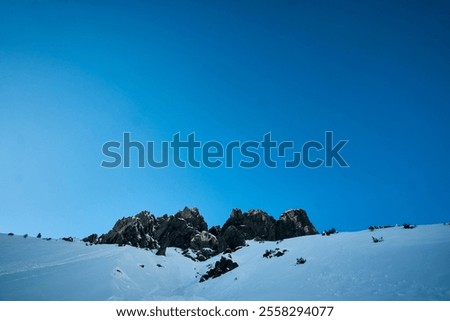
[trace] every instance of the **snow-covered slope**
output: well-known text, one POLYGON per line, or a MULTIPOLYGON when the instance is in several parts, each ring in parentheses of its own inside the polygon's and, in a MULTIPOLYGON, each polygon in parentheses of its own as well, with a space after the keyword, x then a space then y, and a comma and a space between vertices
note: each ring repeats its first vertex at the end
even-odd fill
POLYGON ((214 257, 204 262, 195 262, 181 255, 180 249, 168 248, 166 257, 156 256, 154 252, 128 246, 104 245, 87 246, 78 240, 72 243, 59 240, 47 240, 0 234, 0 300, 7 300, 450 300, 450 225, 428 225, 410 229, 398 227, 368 231, 335 234, 330 236, 315 235, 289 239, 279 242, 262 242, 248 241, 248 246, 231 254, 233 260, 239 264, 237 268, 217 278, 200 283, 199 279, 221 256, 214 257), (281 257, 263 258, 265 251, 278 248, 287 252, 281 257), (297 265, 296 260, 301 257, 307 259, 305 264, 297 265), (371 237, 383 238, 384 242, 374 243, 371 237))

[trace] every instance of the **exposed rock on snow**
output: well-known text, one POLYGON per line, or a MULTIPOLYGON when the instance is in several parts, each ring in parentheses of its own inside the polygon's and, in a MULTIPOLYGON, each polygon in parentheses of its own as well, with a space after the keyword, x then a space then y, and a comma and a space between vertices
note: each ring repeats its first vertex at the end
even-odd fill
POLYGON ((283 213, 278 221, 264 211, 258 210, 251 210, 245 213, 238 209, 234 209, 231 214, 230 217, 224 225, 222 230, 226 230, 230 226, 235 226, 239 232, 243 235, 246 240, 254 239, 263 240, 280 240, 300 236, 317 234, 317 231, 310 221, 305 211, 300 209, 293 210, 289 210, 283 213))
POLYGON ((221 240, 222 242, 221 244, 222 248, 226 248, 223 250, 229 249, 233 251, 240 247, 245 246, 246 243, 244 234, 240 231, 238 229, 236 226, 232 225, 224 229, 223 228, 224 232, 221 236, 221 240))
POLYGON ((317 231, 313 225, 310 221, 305 211, 301 209, 297 209, 293 210, 289 210, 283 213, 279 219, 276 224, 276 240, 285 239, 300 236, 317 234, 317 231))
POLYGON ((280 250, 282 249, 277 248, 273 250, 266 250, 264 254, 263 255, 264 258, 269 258, 269 259, 273 257, 280 257, 284 255, 288 250, 286 249, 280 250))
POLYGON ((200 278, 200 282, 204 282, 210 278, 216 278, 238 267, 239 265, 235 262, 222 256, 220 260, 215 263, 214 267, 207 271, 207 273, 200 278))
POLYGON ((233 209, 230 215, 230 217, 225 223, 222 229, 224 232, 228 227, 232 226, 236 227, 241 234, 243 235, 244 239, 249 240, 258 237, 264 240, 276 240, 276 228, 275 230, 276 221, 273 217, 269 215, 265 212, 260 210, 250 210, 245 213, 238 209, 233 209))
POLYGON ((123 218, 117 221, 112 230, 98 238, 98 243, 105 244, 109 244, 130 245, 136 247, 153 249, 158 247, 158 243, 152 236, 154 235, 156 224, 156 220, 155 216, 146 211, 144 211, 132 217, 123 218))
POLYGON ((118 244, 119 246, 128 245, 141 248, 158 249, 157 254, 164 256, 166 247, 176 247, 184 250, 193 249, 187 256, 195 260, 203 261, 226 250, 233 251, 246 245, 246 240, 256 239, 261 240, 277 240, 299 236, 317 234, 316 230, 309 220, 304 210, 290 210, 283 213, 278 221, 262 210, 250 210, 244 213, 238 209, 233 209, 229 218, 222 227, 214 226, 208 232, 208 226, 198 209, 186 207, 174 215, 167 215, 157 218, 148 211, 144 211, 132 217, 126 217, 118 220, 111 231, 98 237, 95 233, 83 239, 82 241, 97 244, 118 244))
POLYGON ((89 236, 82 239, 83 242, 87 242, 88 243, 93 244, 97 243, 98 239, 98 235, 94 233, 94 234, 89 235, 89 236))

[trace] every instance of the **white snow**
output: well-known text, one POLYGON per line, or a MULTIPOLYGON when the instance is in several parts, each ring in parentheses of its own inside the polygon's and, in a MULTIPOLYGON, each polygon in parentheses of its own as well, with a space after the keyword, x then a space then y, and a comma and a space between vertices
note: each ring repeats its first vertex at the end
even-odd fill
POLYGON ((218 278, 199 283, 200 277, 219 259, 220 255, 205 262, 195 262, 181 255, 181 249, 168 248, 165 257, 155 255, 155 251, 149 251, 128 246, 106 245, 87 246, 81 241, 69 242, 0 234, 0 300, 450 300, 450 225, 425 225, 409 230, 398 227, 368 231, 341 233, 328 236, 317 235, 288 239, 281 242, 264 242, 248 241, 248 246, 231 254, 233 260, 240 266, 218 278), (263 258, 264 251, 277 248, 288 250, 282 257, 263 258), (307 260, 305 264, 295 265, 300 256, 307 260), (372 237, 383 237, 384 242, 374 243, 372 237))

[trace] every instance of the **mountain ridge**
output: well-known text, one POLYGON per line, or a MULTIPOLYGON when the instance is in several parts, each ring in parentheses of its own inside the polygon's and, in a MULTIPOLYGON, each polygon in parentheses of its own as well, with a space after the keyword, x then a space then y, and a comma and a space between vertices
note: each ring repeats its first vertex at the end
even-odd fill
POLYGON ((316 229, 309 219, 307 213, 302 209, 290 209, 282 213, 278 220, 262 210, 254 209, 244 212, 239 209, 233 209, 229 217, 223 225, 209 228, 207 223, 197 208, 186 207, 173 215, 165 215, 157 217, 148 211, 142 211, 134 216, 124 217, 118 220, 110 231, 99 236, 94 233, 82 240, 94 244, 108 244, 129 245, 140 248, 157 249, 159 255, 164 255, 166 247, 175 247, 184 250, 193 250, 188 256, 195 260, 203 261, 222 252, 227 251, 231 252, 246 245, 246 240, 276 241, 294 237, 318 234, 316 229))

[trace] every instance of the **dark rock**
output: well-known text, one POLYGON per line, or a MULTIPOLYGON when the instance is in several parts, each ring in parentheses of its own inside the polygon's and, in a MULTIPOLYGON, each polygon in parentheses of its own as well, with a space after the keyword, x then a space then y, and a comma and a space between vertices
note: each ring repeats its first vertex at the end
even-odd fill
POLYGON ((417 226, 416 225, 405 223, 403 225, 404 229, 413 229, 417 226))
POLYGON ((62 239, 63 241, 72 242, 74 241, 73 237, 63 237, 62 239))
POLYGON ((222 247, 226 249, 227 248, 231 249, 233 251, 237 249, 238 247, 245 246, 246 243, 244 234, 236 227, 236 226, 232 225, 223 230, 225 231, 224 232, 221 236, 222 243, 222 247))
POLYGON ((300 209, 287 211, 281 215, 277 222, 272 216, 261 210, 250 210, 244 213, 239 209, 233 209, 228 219, 222 228, 219 237, 220 249, 222 250, 228 247, 232 250, 236 250, 239 246, 245 246, 245 240, 254 239, 261 242, 267 240, 275 241, 299 236, 317 234, 317 231, 311 223, 305 211, 300 209))
POLYGON ((296 265, 300 265, 306 263, 306 258, 305 260, 302 256, 301 258, 297 258, 297 260, 296 265))
POLYGON ((8 233, 8 236, 14 236, 14 233, 8 233))
POLYGON ((199 231, 206 231, 208 230, 208 226, 202 215, 200 214, 198 209, 194 207, 194 208, 191 209, 187 207, 186 207, 182 210, 175 214, 175 217, 183 219, 187 222, 187 224, 199 231))
POLYGON ((156 254, 158 256, 165 256, 166 254, 166 250, 167 248, 162 246, 162 247, 159 248, 156 254))
POLYGON ((186 257, 194 261, 198 261, 197 259, 197 255, 190 249, 186 249, 182 251, 181 254, 186 257))
POLYGON ((278 248, 277 248, 273 250, 266 250, 264 254, 263 253, 263 258, 269 258, 269 259, 273 257, 280 257, 284 255, 288 250, 286 249, 281 250, 278 248))
POLYGON ((284 255, 287 250, 285 249, 281 251, 279 250, 276 252, 275 252, 274 256, 276 257, 280 257, 284 255))
POLYGON ((380 229, 391 228, 394 226, 390 225, 385 225, 383 226, 369 226, 369 228, 367 228, 371 231, 374 231, 376 229, 380 229))
POLYGON ((158 247, 158 242, 153 237, 156 223, 156 219, 153 215, 146 211, 142 211, 138 215, 131 217, 123 218, 117 221, 112 230, 100 237, 99 243, 106 244, 130 245, 136 247, 154 249, 158 247))
POLYGON ((142 264, 138 266, 142 267, 140 268, 144 268, 146 266, 142 264))
POLYGON ((41 236, 41 233, 38 233, 37 238, 41 238, 42 234, 41 236))
POLYGON ((334 228, 329 229, 331 230, 326 230, 322 232, 322 236, 326 236, 325 235, 327 236, 337 233, 336 229, 334 228))
POLYGON ((191 241, 194 237, 194 236, 203 231, 207 231, 208 227, 204 219, 200 214, 197 208, 190 209, 186 207, 181 211, 180 211, 173 216, 164 216, 158 220, 158 226, 155 232, 155 237, 161 245, 162 244, 168 247, 177 247, 182 249, 186 249, 190 247, 191 241))
POLYGON ((301 209, 297 209, 293 210, 289 210, 283 213, 280 218, 277 222, 276 227, 276 239, 278 240, 295 237, 309 235, 313 235, 318 233, 317 231, 310 221, 305 211, 301 209))
POLYGON ((205 261, 210 258, 216 255, 217 253, 217 251, 207 247, 206 247, 194 252, 195 254, 195 255, 194 259, 198 261, 205 261))
POLYGON ((128 245, 148 249, 158 249, 157 255, 165 255, 166 247, 174 247, 183 250, 192 250, 183 255, 194 260, 205 260, 224 251, 235 251, 246 245, 246 240, 254 239, 262 242, 266 240, 274 241, 297 236, 316 234, 317 232, 309 220, 304 210, 290 210, 283 213, 278 221, 264 211, 258 210, 250 210, 244 213, 238 209, 234 209, 223 227, 215 226, 208 230, 208 226, 198 209, 187 207, 173 215, 165 215, 158 218, 146 211, 141 212, 135 216, 123 218, 117 221, 112 229, 99 237, 94 233, 82 240, 94 244, 117 244, 121 246, 128 245))
POLYGON ((182 255, 194 261, 205 261, 210 258, 216 255, 217 253, 216 251, 206 247, 204 248, 198 250, 188 249, 186 249, 180 253, 182 254, 182 255))
POLYGON ((260 210, 250 210, 245 213, 238 209, 233 209, 230 215, 230 217, 223 226, 222 231, 226 231, 228 227, 233 226, 241 232, 246 240, 250 240, 258 237, 263 240, 276 240, 276 228, 275 230, 276 221, 273 217, 269 215, 265 212, 260 210))
POLYGON ((210 228, 208 232, 217 237, 221 234, 221 227, 219 226, 214 226, 210 228))
POLYGON ((173 216, 169 216, 166 220, 159 220, 158 228, 156 231, 155 236, 161 245, 165 247, 177 247, 183 249, 189 248, 190 242, 193 237, 198 231, 193 227, 186 222, 183 218, 173 216))
POLYGON ((23 237, 26 238, 28 237, 28 234, 24 234, 23 237))
POLYGON ((372 236, 372 239, 374 243, 384 242, 382 241, 384 241, 383 237, 377 238, 376 238, 372 236))
POLYGON ((263 258, 269 258, 271 256, 272 252, 270 250, 266 250, 264 254, 263 253, 263 258))
POLYGON ((94 233, 94 234, 89 235, 89 236, 82 239, 83 242, 87 242, 92 244, 96 244, 98 240, 98 235, 94 233))
POLYGON ((238 267, 238 264, 230 259, 228 259, 222 256, 220 260, 215 263, 214 267, 207 271, 207 273, 203 275, 200 279, 200 282, 203 282, 211 278, 215 278, 220 276, 238 267))
POLYGON ((206 261, 207 259, 207 257, 200 253, 196 256, 196 260, 200 262, 206 261))
POLYGON ((203 231, 198 233, 191 239, 190 244, 190 248, 194 250, 201 250, 207 248, 212 249, 210 250, 216 251, 219 245, 219 243, 217 239, 214 235, 209 232, 205 231, 203 231))

